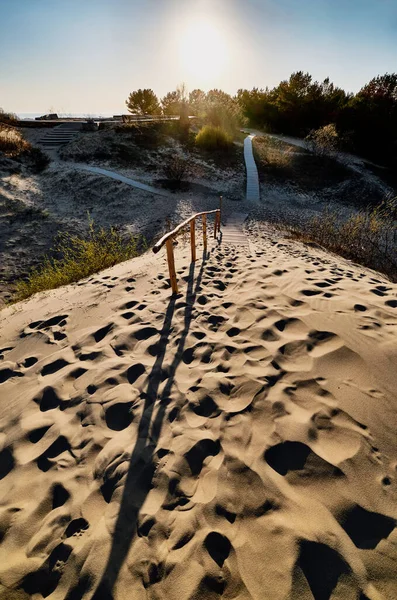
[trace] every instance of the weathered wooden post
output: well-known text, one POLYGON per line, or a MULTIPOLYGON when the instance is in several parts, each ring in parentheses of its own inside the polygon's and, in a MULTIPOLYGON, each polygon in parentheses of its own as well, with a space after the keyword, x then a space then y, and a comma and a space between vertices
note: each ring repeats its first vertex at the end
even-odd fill
POLYGON ((216 239, 217 232, 218 228, 218 217, 219 213, 217 211, 215 214, 214 231, 214 238, 216 239))
POLYGON ((221 223, 222 205, 223 201, 223 197, 221 194, 220 198, 219 207, 220 210, 219 215, 218 228, 218 232, 220 232, 221 223))
POLYGON ((207 250, 207 215, 203 213, 202 218, 203 237, 203 241, 204 251, 205 253, 207 250))
POLYGON ((190 223, 191 246, 191 258, 192 262, 196 262, 196 253, 195 234, 195 219, 193 219, 190 223))
POLYGON ((176 276, 175 267, 173 247, 173 241, 170 237, 166 242, 167 258, 172 291, 173 295, 178 293, 178 289, 176 276))

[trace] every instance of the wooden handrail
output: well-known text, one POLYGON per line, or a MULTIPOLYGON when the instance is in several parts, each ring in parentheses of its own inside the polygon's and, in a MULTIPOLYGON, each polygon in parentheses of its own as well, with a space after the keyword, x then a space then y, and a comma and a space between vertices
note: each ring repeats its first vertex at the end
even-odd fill
POLYGON ((155 245, 152 250, 156 255, 159 251, 167 241, 168 239, 173 238, 177 235, 192 221, 198 217, 211 214, 220 213, 220 209, 216 209, 214 210, 197 213, 187 219, 176 227, 170 232, 164 235, 155 245))
POLYGON ((196 246, 195 223, 197 217, 202 217, 204 254, 207 250, 207 215, 215 214, 214 227, 214 238, 216 238, 217 232, 220 232, 221 217, 222 197, 220 199, 220 208, 214 210, 197 213, 193 215, 180 224, 171 231, 164 235, 155 245, 152 250, 156 254, 166 244, 167 257, 172 293, 177 294, 178 290, 175 266, 173 246, 173 239, 186 227, 190 224, 191 258, 192 262, 196 262, 196 246))

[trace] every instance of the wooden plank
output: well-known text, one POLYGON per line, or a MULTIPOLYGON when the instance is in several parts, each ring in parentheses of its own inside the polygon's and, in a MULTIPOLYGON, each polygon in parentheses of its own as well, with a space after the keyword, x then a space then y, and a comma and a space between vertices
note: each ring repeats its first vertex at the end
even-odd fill
POLYGON ((207 250, 207 215, 203 213, 202 218, 203 237, 203 241, 204 251, 205 253, 207 250))
POLYGON ((216 237, 218 229, 218 220, 219 212, 218 210, 215 217, 214 228, 214 237, 216 240, 216 237))
POLYGON ((187 219, 179 225, 172 231, 164 235, 155 245, 152 249, 154 253, 158 253, 162 246, 170 239, 174 237, 189 224, 192 220, 205 214, 219 214, 219 209, 209 211, 204 211, 193 215, 187 219))
POLYGON ((192 262, 196 262, 196 251, 195 232, 195 219, 194 219, 190 222, 190 226, 191 246, 191 258, 192 262))
POLYGON ((175 267, 173 247, 173 242, 171 238, 166 241, 167 256, 169 272, 171 285, 173 294, 178 294, 178 289, 176 276, 175 267))

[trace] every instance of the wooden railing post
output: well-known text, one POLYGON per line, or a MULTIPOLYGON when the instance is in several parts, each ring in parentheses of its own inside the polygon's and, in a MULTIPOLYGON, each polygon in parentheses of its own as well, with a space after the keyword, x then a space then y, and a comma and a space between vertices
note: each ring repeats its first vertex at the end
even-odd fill
POLYGON ((178 289, 175 268, 174 257, 173 246, 173 242, 172 237, 166 241, 166 245, 168 265, 171 285, 173 294, 178 294, 178 289))
POLYGON ((204 251, 205 253, 207 250, 207 215, 203 213, 202 218, 203 237, 203 241, 204 251))
POLYGON ((218 232, 220 232, 221 223, 222 205, 223 201, 223 197, 221 194, 220 199, 219 208, 220 212, 219 213, 218 228, 218 232))
POLYGON ((218 228, 218 217, 219 213, 217 211, 215 215, 214 230, 214 238, 216 239, 217 232, 218 228))
POLYGON ((191 246, 191 258, 192 262, 196 262, 196 253, 195 234, 195 219, 193 219, 190 223, 191 246))

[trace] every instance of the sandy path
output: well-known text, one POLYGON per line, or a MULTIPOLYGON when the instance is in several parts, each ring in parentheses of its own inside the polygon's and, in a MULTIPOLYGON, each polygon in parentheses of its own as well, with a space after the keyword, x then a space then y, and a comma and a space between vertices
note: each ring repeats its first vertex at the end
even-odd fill
POLYGON ((368 271, 322 252, 270 237, 255 241, 254 252, 212 245, 207 261, 189 267, 189 249, 179 243, 176 260, 182 295, 170 300, 164 256, 148 255, 105 271, 80 284, 49 292, 2 311, 0 381, 0 499, 0 589, 25 589, 18 598, 28 598, 28 594, 56 598, 110 598, 158 599, 235 598, 239 600, 337 598, 391 599, 397 596, 395 566, 397 558, 396 407, 397 287, 368 271))

